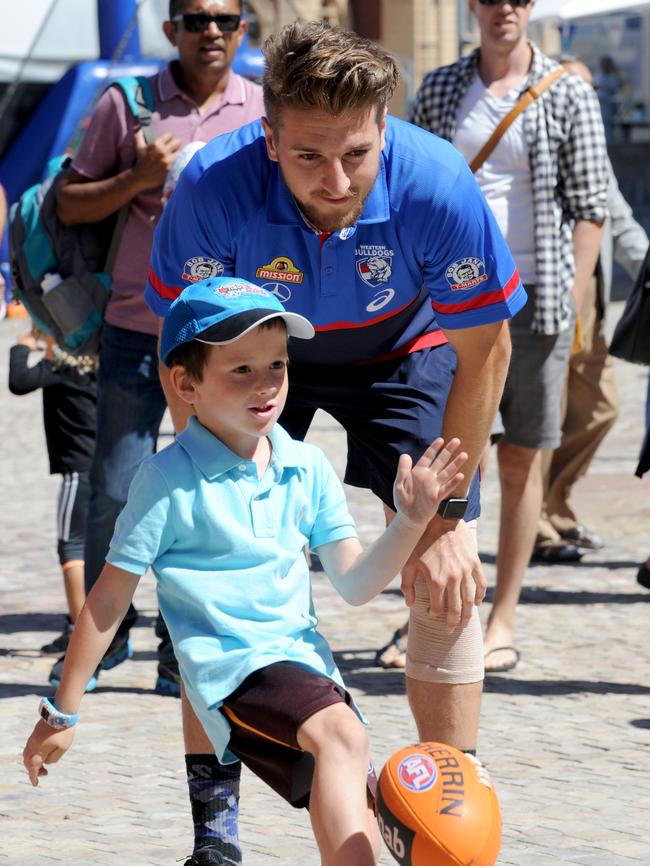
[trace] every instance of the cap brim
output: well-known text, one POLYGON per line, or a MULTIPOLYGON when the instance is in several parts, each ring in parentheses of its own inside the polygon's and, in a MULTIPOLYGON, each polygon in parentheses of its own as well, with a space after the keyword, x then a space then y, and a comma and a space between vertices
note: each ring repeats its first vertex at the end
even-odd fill
POLYGON ((283 313, 271 311, 267 308, 260 308, 236 314, 221 322, 203 331, 194 338, 198 341, 212 345, 226 345, 239 339, 247 333, 264 322, 276 318, 282 318, 286 323, 288 336, 303 339, 312 339, 315 334, 314 328, 308 320, 299 314, 288 312, 283 313))

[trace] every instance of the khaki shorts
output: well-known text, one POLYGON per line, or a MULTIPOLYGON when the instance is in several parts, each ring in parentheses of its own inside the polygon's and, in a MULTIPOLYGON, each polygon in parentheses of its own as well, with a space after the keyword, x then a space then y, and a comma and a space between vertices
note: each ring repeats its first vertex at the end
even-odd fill
MULTIPOLYGON (((473 608, 470 623, 464 628, 458 627, 451 632, 446 631, 446 614, 433 618, 428 614, 429 594, 425 581, 418 579, 415 586, 415 601, 410 610, 406 665, 406 675, 416 680, 436 683, 457 684, 467 684, 484 680, 484 661, 482 631, 477 606, 473 608)), ((476 539, 477 521, 470 521, 467 525, 472 531, 476 550, 476 539)))

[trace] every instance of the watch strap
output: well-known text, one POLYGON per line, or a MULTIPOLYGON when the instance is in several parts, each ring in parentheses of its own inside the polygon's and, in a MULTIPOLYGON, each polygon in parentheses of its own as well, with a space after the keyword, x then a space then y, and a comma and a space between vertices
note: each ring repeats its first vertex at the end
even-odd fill
POLYGON ((46 697, 42 697, 39 706, 39 716, 51 727, 57 729, 65 729, 74 726, 78 720, 78 713, 71 714, 67 714, 57 709, 51 701, 46 697))

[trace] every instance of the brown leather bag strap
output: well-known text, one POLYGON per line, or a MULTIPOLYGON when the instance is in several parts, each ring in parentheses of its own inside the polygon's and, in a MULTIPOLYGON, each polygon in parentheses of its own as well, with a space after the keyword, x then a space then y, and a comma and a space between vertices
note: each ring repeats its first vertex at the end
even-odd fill
POLYGON ((537 98, 561 76, 568 71, 561 67, 556 69, 529 87, 510 111, 500 122, 494 130, 490 137, 470 164, 471 172, 476 173, 490 155, 506 131, 519 115, 529 107, 537 98))

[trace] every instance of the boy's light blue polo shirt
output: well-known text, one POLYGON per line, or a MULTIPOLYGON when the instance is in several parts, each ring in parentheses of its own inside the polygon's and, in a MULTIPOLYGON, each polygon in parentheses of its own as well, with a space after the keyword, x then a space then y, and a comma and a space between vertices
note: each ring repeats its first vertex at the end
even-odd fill
POLYGON ((256 464, 235 454, 193 417, 174 443, 142 463, 132 483, 127 503, 118 520, 107 560, 115 566, 142 575, 150 565, 156 577, 160 609, 169 628, 188 696, 221 758, 228 741, 228 725, 222 714, 213 710, 254 671, 277 661, 294 661, 343 684, 327 644, 316 629, 317 621, 312 604, 309 571, 303 550, 357 535, 340 482, 320 449, 291 439, 278 424, 271 431, 272 457, 264 476, 258 480, 256 464))

